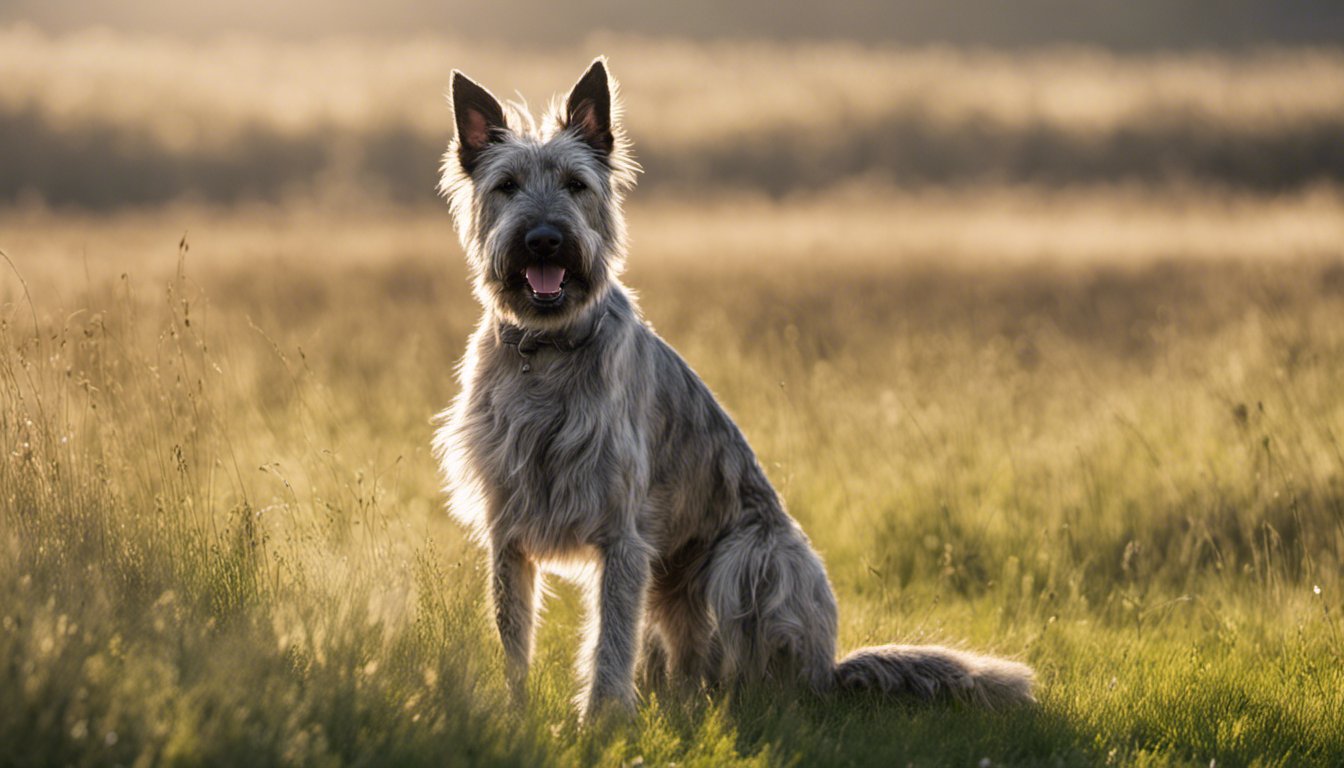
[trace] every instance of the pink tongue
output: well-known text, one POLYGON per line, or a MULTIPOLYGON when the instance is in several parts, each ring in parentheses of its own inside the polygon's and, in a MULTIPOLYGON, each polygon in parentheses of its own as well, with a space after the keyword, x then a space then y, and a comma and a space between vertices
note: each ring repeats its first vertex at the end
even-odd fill
POLYGON ((542 295, 556 294, 560 292, 565 272, 565 268, 555 265, 543 264, 526 267, 525 277, 534 293, 542 295))

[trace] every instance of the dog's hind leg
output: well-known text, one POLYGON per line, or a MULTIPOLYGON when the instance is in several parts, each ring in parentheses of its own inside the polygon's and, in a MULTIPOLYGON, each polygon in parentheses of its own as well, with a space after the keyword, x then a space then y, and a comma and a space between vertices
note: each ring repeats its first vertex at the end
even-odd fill
POLYGON ((636 674, 640 688, 646 691, 661 689, 666 685, 668 674, 668 658, 665 644, 657 628, 651 623, 646 623, 636 674))
POLYGON ((713 644, 713 631, 705 602, 684 593, 651 595, 651 616, 658 622, 667 655, 668 674, 673 684, 684 689, 694 689, 706 682, 711 671, 710 660, 713 644))
POLYGON ((538 577, 537 567, 515 543, 504 543, 493 548, 491 582, 494 613, 505 654, 507 680, 516 702, 523 703, 526 698, 526 678, 533 647, 535 616, 535 596, 538 577))
POLYGON ((837 616, 835 603, 821 562, 797 527, 789 521, 776 519, 739 527, 719 542, 708 570, 707 599, 717 620, 717 633, 722 650, 718 676, 724 683, 750 683, 770 679, 797 679, 820 693, 832 685, 837 616))

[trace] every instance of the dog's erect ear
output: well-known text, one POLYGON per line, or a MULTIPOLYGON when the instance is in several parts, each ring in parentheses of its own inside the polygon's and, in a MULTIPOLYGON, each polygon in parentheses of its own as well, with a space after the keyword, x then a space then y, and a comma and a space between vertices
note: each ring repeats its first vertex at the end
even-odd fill
POLYGON ((464 170, 469 174, 473 172, 480 155, 491 143, 500 141, 507 127, 503 109, 497 100, 485 89, 455 69, 452 75, 452 105, 456 124, 458 156, 464 170))
POLYGON ((565 128, 573 131, 584 141, 605 157, 614 150, 615 142, 612 126, 612 100, 605 59, 600 57, 594 61, 572 89, 567 100, 565 128))

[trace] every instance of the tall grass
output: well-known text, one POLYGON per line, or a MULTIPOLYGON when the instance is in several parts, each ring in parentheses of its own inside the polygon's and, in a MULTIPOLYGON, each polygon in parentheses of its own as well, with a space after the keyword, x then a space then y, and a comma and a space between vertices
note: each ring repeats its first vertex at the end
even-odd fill
MULTIPOLYGON (((785 499, 825 557, 841 602, 841 647, 891 641, 959 643, 1025 658, 1041 672, 1040 710, 1004 713, 784 698, 771 691, 645 701, 633 723, 582 731, 569 710, 579 600, 563 587, 547 606, 528 710, 509 706, 483 595, 480 555, 447 520, 428 450, 429 416, 453 396, 452 368, 476 312, 445 217, 325 217, 301 210, 252 215, 185 209, 124 217, 7 216, 0 298, 0 745, 2 763, 785 764, 1335 764, 1344 761, 1344 602, 1344 397, 1344 266, 1328 238, 1275 241, 1283 220, 1250 203, 1191 202, 1188 209, 1244 235, 1237 258, 1184 258, 1189 233, 1166 210, 1099 199, 1094 248, 1072 259, 1051 256, 1055 204, 970 242, 882 241, 888 219, 841 219, 862 249, 835 244, 827 201, 735 209, 753 232, 789 231, 806 209, 818 230, 776 254, 766 237, 732 241, 714 218, 694 237, 678 207, 637 209, 631 279, 656 327, 680 349, 737 417, 785 499), (1149 239, 1122 240, 1138 221, 1149 239)), ((1297 230, 1329 232, 1340 220, 1328 198, 1284 205, 1297 230)), ((1007 202, 945 202, 975 220, 1007 202)), ((941 203, 903 202, 912 222, 941 203)))

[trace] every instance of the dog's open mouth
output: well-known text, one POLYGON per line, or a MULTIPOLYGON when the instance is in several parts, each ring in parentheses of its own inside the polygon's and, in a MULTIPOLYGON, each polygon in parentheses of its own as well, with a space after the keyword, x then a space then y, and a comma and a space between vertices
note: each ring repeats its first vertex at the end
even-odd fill
POLYGON ((563 298, 564 290, 566 269, 558 265, 544 263, 529 266, 524 270, 523 275, 528 284, 534 301, 543 304, 551 304, 559 302, 563 298))

